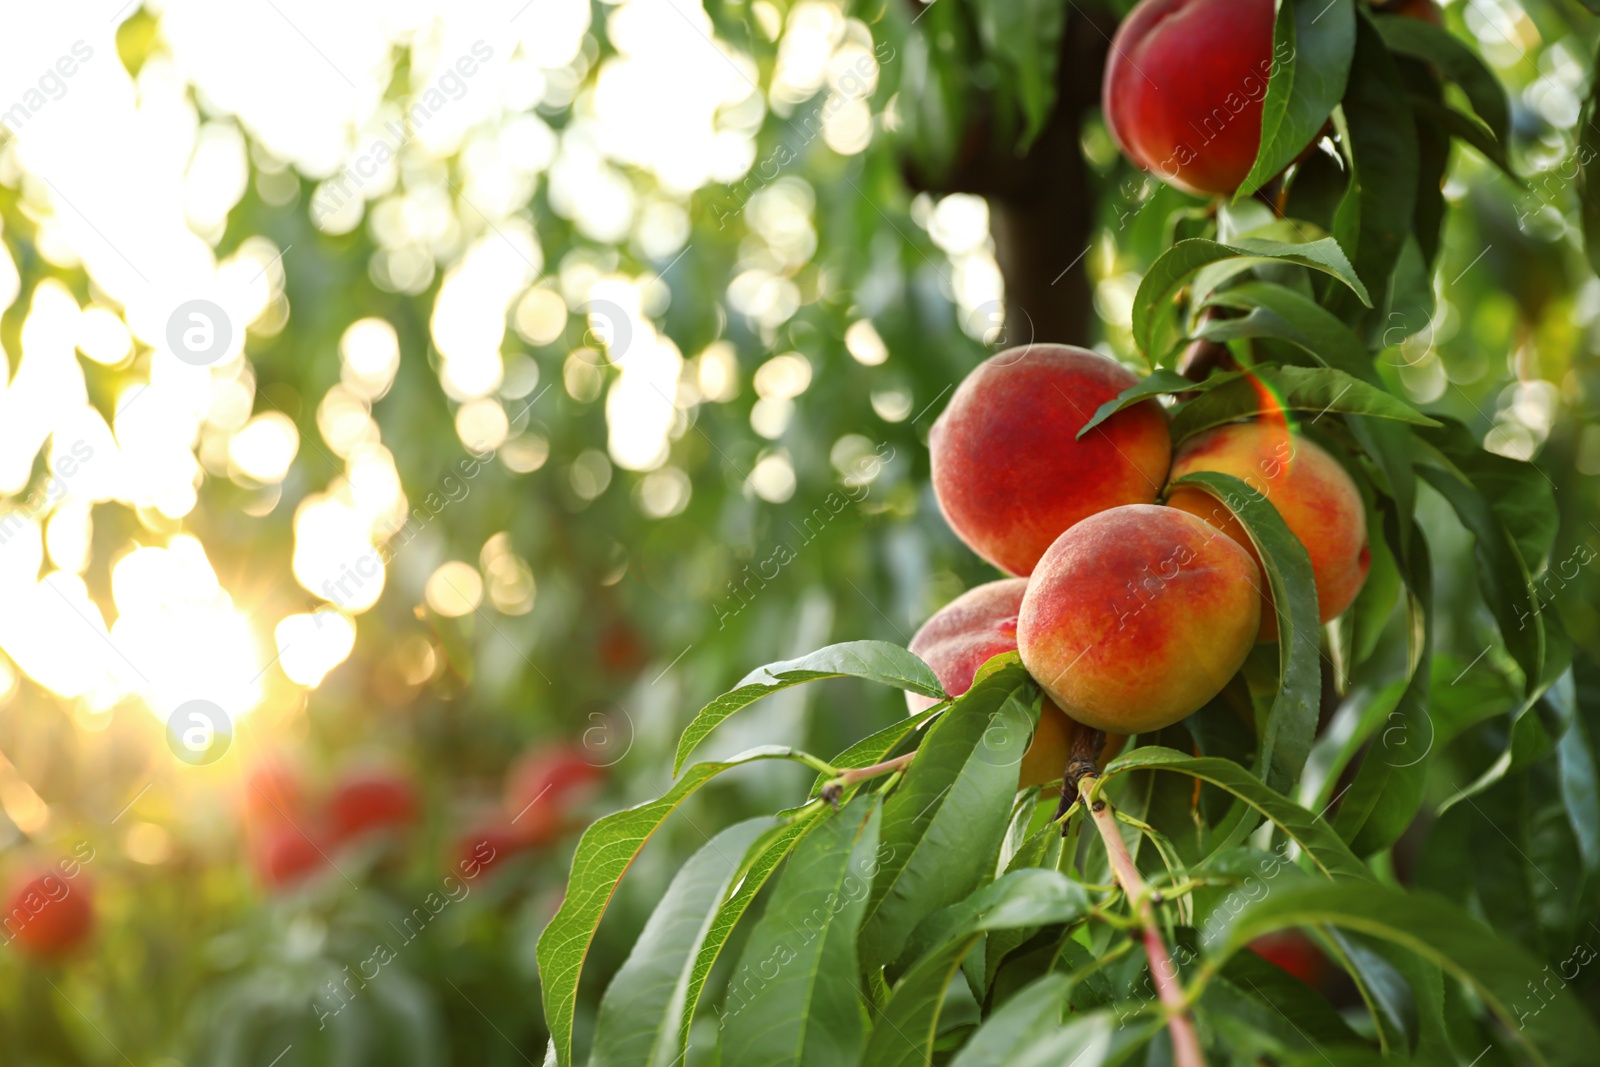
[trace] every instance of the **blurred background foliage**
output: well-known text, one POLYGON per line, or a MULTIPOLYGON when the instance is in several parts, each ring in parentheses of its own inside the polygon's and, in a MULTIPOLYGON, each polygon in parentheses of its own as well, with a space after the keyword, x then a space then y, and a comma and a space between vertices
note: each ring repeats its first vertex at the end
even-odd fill
MULTIPOLYGON (((6 874, 87 847, 98 932, 68 961, 38 963, 0 952, 0 1059, 13 1064, 520 1063, 543 1055, 532 946, 562 892, 570 835, 448 888, 458 840, 500 803, 503 775, 517 751, 565 744, 607 772, 590 813, 639 802, 666 788, 675 736, 696 708, 758 664, 854 637, 904 642, 933 609, 991 575, 946 529, 928 488, 925 434, 952 387, 990 351, 1031 340, 1083 343, 1139 367, 1128 327, 1139 276, 1201 204, 1137 172, 1118 154, 1092 100, 1106 35, 1128 4, 943 0, 936 4, 533 0, 525 5, 172 3, 11 15, 2 64, 15 71, 0 154, 1 488, 11 512, 0 545, 0 838, 6 874), (250 769, 275 762, 298 767, 318 790, 348 767, 397 766, 417 781, 425 816, 407 843, 355 847, 291 886, 262 878, 243 823, 250 769), (235 325, 231 351, 206 369, 179 363, 164 342, 171 309, 192 298, 215 299, 235 325), (214 700, 237 728, 224 757, 199 767, 174 759, 166 721, 186 699, 214 700), (378 942, 398 950, 325 1027, 313 998, 369 961, 378 942), (396 932, 431 893, 450 901, 414 940, 396 932), (84 440, 101 463, 52 483, 59 457, 84 440), (382 577, 334 584, 382 548, 382 577)), ((1445 26, 1482 52, 1510 93, 1518 186, 1472 150, 1452 153, 1440 270, 1393 326, 1383 371, 1402 396, 1467 423, 1491 451, 1531 461, 1556 488, 1562 521, 1541 587, 1579 649, 1600 655, 1596 481, 1600 476, 1600 285, 1582 254, 1575 159, 1599 30, 1571 0, 1462 0, 1444 5, 1445 26)), ((1462 899, 1555 959, 1566 958, 1596 892, 1577 875, 1552 757, 1485 793, 1489 828, 1465 804, 1401 842, 1395 866, 1462 899)), ((1436 800, 1473 779, 1502 752, 1519 685, 1474 582, 1469 537, 1435 495, 1423 493, 1440 606, 1435 634, 1436 800)), ((773 768, 708 787, 645 853, 607 918, 584 977, 587 1012, 700 831, 801 797, 803 773, 773 768)), ((828 754, 905 713, 895 695, 842 682, 787 691, 717 734, 711 755, 771 741, 828 754)))

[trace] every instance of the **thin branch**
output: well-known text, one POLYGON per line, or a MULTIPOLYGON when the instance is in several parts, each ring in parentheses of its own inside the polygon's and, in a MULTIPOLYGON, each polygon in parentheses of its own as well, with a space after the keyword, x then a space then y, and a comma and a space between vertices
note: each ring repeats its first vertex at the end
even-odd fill
POLYGON ((1134 908, 1143 929, 1143 940, 1151 974, 1166 1015, 1173 1042, 1176 1067, 1205 1067, 1205 1060, 1194 1023, 1188 1013, 1187 1002, 1155 915, 1154 900, 1158 899, 1138 871, 1117 828, 1114 812, 1109 802, 1095 795, 1101 780, 1097 773, 1081 776, 1076 786, 1088 805, 1088 810, 1105 845, 1113 875, 1134 908))
POLYGON ((917 752, 914 751, 892 759, 864 767, 845 769, 825 785, 819 794, 820 798, 836 806, 845 789, 861 782, 886 775, 897 774, 910 764, 917 752))

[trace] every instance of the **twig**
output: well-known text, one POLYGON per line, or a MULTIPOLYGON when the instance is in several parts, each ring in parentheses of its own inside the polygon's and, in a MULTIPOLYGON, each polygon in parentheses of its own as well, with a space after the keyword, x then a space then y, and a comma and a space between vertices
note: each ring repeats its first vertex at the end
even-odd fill
POLYGON ((917 752, 913 751, 886 761, 859 768, 852 768, 843 770, 823 787, 819 795, 821 799, 831 804, 836 808, 844 790, 850 786, 881 776, 898 773, 910 764, 917 752))
POLYGON ((1088 804, 1088 810, 1105 845, 1113 875, 1134 908, 1143 929, 1143 939, 1150 970, 1160 1000, 1166 1012, 1173 1043, 1176 1067, 1206 1067, 1196 1028, 1187 1011, 1187 1003, 1155 915, 1154 904, 1161 897, 1151 890, 1138 871, 1119 832, 1111 804, 1095 795, 1101 780, 1097 772, 1082 775, 1075 785, 1088 804))
POLYGON ((1105 745, 1106 737, 1102 731, 1080 728, 1073 731, 1067 762, 1064 767, 1060 797, 1057 809, 1052 821, 1061 821, 1063 837, 1067 832, 1067 815, 1074 804, 1078 801, 1080 793, 1078 783, 1084 775, 1098 775, 1098 759, 1105 745))

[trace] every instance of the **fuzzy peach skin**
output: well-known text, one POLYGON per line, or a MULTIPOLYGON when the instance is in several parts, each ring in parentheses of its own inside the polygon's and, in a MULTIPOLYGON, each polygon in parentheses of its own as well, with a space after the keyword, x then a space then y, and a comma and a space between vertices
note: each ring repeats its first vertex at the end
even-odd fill
POLYGON ((1101 405, 1138 381, 1115 361, 1083 349, 1059 345, 1031 345, 1005 351, 980 364, 961 384, 930 432, 932 479, 939 505, 954 532, 980 556, 1010 574, 1026 576, 1059 534, 1084 517, 1117 505, 1154 501, 1171 460, 1171 440, 1164 411, 1152 400, 1122 410, 1079 441, 1075 436, 1101 405))
POLYGON ((1132 162, 1182 190, 1196 194, 1232 194, 1249 173, 1260 146, 1263 104, 1269 79, 1288 56, 1275 55, 1273 42, 1274 0, 1142 0, 1120 24, 1110 48, 1103 81, 1102 108, 1111 131, 1132 162))
MULTIPOLYGON (((1017 617, 1027 584, 1026 579, 1009 579, 984 584, 965 592, 930 618, 912 639, 908 648, 930 665, 948 695, 959 696, 971 688, 977 669, 994 656, 1017 650, 1017 617)), ((1076 733, 1082 729, 1045 698, 1033 738, 1021 761, 1019 789, 1060 780, 1076 733)), ((909 692, 905 693, 910 714, 917 714, 938 703, 932 698, 909 692)), ((1100 758, 1107 761, 1120 751, 1126 738, 1109 735, 1100 758)))
POLYGON ((1214 697, 1240 668, 1256 638, 1260 620, 1259 571, 1247 552, 1200 519, 1175 509, 1151 505, 1127 505, 1094 515, 1068 530, 1049 549, 1030 578, 1017 622, 1018 645, 1024 665, 1062 711, 1082 725, 1127 735, 1158 730, 1188 716, 1214 697))
MULTIPOLYGON (((1180 449, 1172 470, 1172 479, 1203 470, 1231 474, 1265 496, 1306 549, 1312 565, 1321 621, 1326 622, 1343 613, 1355 599, 1371 568, 1364 504, 1354 481, 1333 456, 1311 440, 1289 430, 1280 419, 1265 419, 1226 425, 1190 438, 1180 449)), ((1180 486, 1170 492, 1166 504, 1205 519, 1247 550, 1259 566, 1261 560, 1249 535, 1222 502, 1202 489, 1180 486)), ((1275 641, 1278 634, 1270 585, 1262 579, 1261 641, 1275 641)))

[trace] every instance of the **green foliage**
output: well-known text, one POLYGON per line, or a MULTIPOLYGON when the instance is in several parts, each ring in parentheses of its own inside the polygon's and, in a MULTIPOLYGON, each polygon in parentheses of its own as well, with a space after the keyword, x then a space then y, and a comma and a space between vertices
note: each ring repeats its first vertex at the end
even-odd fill
POLYGON ((1321 6, 1313 0, 1286 0, 1279 7, 1274 29, 1272 72, 1262 107, 1262 133, 1257 157, 1237 196, 1248 196, 1280 173, 1321 132, 1330 112, 1345 94, 1356 36, 1356 6, 1353 0, 1336 0, 1321 6))
POLYGON ((914 655, 904 649, 882 642, 858 641, 832 646, 795 660, 774 663, 757 669, 745 678, 736 689, 704 707, 682 734, 672 770, 676 774, 701 741, 722 721, 760 698, 793 685, 827 678, 852 677, 875 681, 936 698, 942 698, 944 693, 932 671, 914 655))
POLYGON ((1317 720, 1321 680, 1318 639, 1319 614, 1310 558, 1267 496, 1234 476, 1212 472, 1198 472, 1173 481, 1173 486, 1194 485, 1212 494, 1246 529, 1265 568, 1277 617, 1280 670, 1278 692, 1258 730, 1260 739, 1257 766, 1264 769, 1267 784, 1282 792, 1298 780, 1308 755, 1317 720))
MULTIPOLYGON (((1167 405, 1175 442, 1242 418, 1280 417, 1329 448, 1357 480, 1369 511, 1373 575, 1346 619, 1320 626, 1309 556, 1266 497, 1247 482, 1215 473, 1188 476, 1244 525, 1264 563, 1280 634, 1206 710, 1157 736, 1134 738, 1079 802, 1056 811, 1054 795, 1016 792, 1016 764, 1038 713, 1037 692, 1013 655, 993 662, 964 696, 860 737, 819 773, 806 805, 784 817, 806 841, 820 818, 836 828, 828 864, 793 857, 761 877, 772 897, 743 960, 766 960, 795 908, 838 879, 850 827, 879 811, 878 850, 862 903, 835 892, 854 952, 818 1020, 834 1028, 840 1062, 973 1065, 1072 1061, 1165 1063, 1172 1054, 1152 975, 1130 937, 1148 903, 1212 1062, 1465 1062, 1489 1052, 1501 1062, 1577 1063, 1599 1035, 1574 991, 1594 988, 1579 920, 1600 905, 1598 689, 1540 585, 1557 553, 1560 497, 1535 465, 1486 451, 1452 406, 1417 401, 1395 356, 1424 338, 1447 204, 1437 194, 1457 140, 1509 171, 1515 134, 1504 89, 1477 52, 1451 31, 1356 6, 1283 3, 1275 33, 1296 53, 1267 93, 1262 150, 1245 192, 1287 172, 1273 188, 1286 218, 1242 198, 1212 214, 1171 205, 1159 236, 1125 235, 1146 251, 1122 351, 1144 357, 1150 373, 1093 414, 1080 436, 1137 402, 1167 405), (1246 949, 1283 928, 1303 931, 1308 952, 1350 979, 1341 1006, 1246 949), (1085 804, 1108 804, 1150 896, 1128 886, 1086 818, 1085 804), (1196 379, 1174 369, 1180 349, 1197 339, 1225 347, 1233 362, 1196 379), (1342 166, 1321 155, 1293 161, 1328 121, 1342 166), (1425 840, 1416 876, 1395 874, 1418 853, 1406 840, 1425 840), (1514 930, 1522 951, 1487 928, 1514 930), (1472 558, 1476 585, 1458 580, 1472 558)), ((721 719, 782 684, 845 673, 939 698, 910 667, 843 670, 797 659, 753 675, 691 722, 680 759, 721 719)), ((795 1035, 800 1020, 788 998, 764 997, 734 1039, 706 1036, 728 1062, 807 1063, 810 1037, 753 1048, 754 1033, 795 1035)))
MULTIPOLYGON (((753 161, 732 180, 683 189, 596 132, 600 74, 630 61, 611 35, 645 4, 604 5, 569 65, 525 76, 559 93, 435 156, 405 158, 347 233, 308 220, 320 178, 274 156, 270 134, 199 86, 181 87, 160 16, 141 11, 120 24, 114 49, 153 117, 241 146, 243 198, 205 243, 219 261, 264 237, 282 252, 272 310, 248 334, 247 415, 276 412, 296 426, 300 450, 282 483, 260 486, 196 444, 196 506, 180 522, 151 507, 97 503, 82 587, 111 619, 111 565, 129 548, 195 535, 242 614, 280 618, 320 598, 294 581, 295 515, 345 475, 325 417, 343 328, 369 315, 394 325, 403 357, 391 391, 366 405, 411 507, 441 500, 461 461, 460 397, 441 388, 432 321, 441 281, 469 247, 527 228, 542 265, 530 285, 561 297, 565 327, 541 339, 509 308, 502 330, 508 447, 484 461, 389 573, 389 593, 362 615, 348 663, 256 718, 218 774, 170 764, 147 710, 56 698, 0 657, 0 846, 19 857, 80 833, 95 844, 101 934, 80 956, 59 964, 0 963, 0 1063, 252 1064, 417 1064, 584 1064, 1172 1064, 1171 1035, 1138 930, 1147 903, 1212 1065, 1587 1062, 1595 1048, 1600 868, 1599 348, 1600 197, 1596 3, 1447 4, 1442 28, 1364 0, 1282 0, 1260 150, 1239 197, 1203 204, 1121 160, 1092 100, 1065 95, 1131 2, 878 1, 832 8, 714 3, 665 15, 700 62, 753 89, 713 121, 753 161), (1082 335, 1032 338, 1092 346, 1148 373, 1082 429, 1144 400, 1167 408, 1176 441, 1240 418, 1281 416, 1347 467, 1366 502, 1373 569, 1353 609, 1321 627, 1305 549, 1245 482, 1198 475, 1254 538, 1284 634, 1188 721, 1129 742, 1095 786, 1151 896, 1120 888, 1083 801, 1058 813, 1055 787, 1016 792, 1041 696, 1015 655, 997 658, 958 700, 903 645, 930 611, 994 573, 961 549, 928 490, 927 428, 962 375, 996 348, 1028 339, 1012 321, 998 343, 981 330, 991 274, 1018 269, 1002 228, 1069 187, 1086 228, 1040 262, 1087 269, 1082 335), (290 889, 252 888, 240 872, 255 842, 219 816, 241 760, 281 746, 322 775, 378 747, 414 768, 428 812, 409 850, 327 848, 337 867, 290 889), (599 738, 610 780, 556 837, 440 904, 440 858, 519 748, 599 738), (654 470, 623 467, 608 450, 612 392, 652 372, 590 316, 593 280, 625 281, 680 372, 663 459, 654 470), (546 135, 554 151, 594 155, 634 223, 609 236, 571 215, 573 177, 540 169, 504 213, 480 199, 479 162, 536 151, 546 135), (480 562, 491 595, 508 573, 487 560, 502 540, 537 582, 534 610, 444 615, 423 588, 439 561, 480 562), (1304 983, 1250 949, 1258 935, 1299 931, 1332 975, 1304 983), (777 82, 806 65, 784 50, 820 25, 815 93, 777 82), (1228 359, 1200 382, 1178 371, 1191 341, 1220 345, 1228 359), (758 369, 791 352, 805 359, 806 386, 774 388, 758 369), (864 149, 827 122, 864 108, 864 149), (388 263, 420 262, 417 285, 396 288, 388 263), (397 218, 438 230, 397 248, 397 218), (400 951, 360 985, 380 944, 400 951), (941 702, 907 718, 905 692, 941 702), (844 84, 865 53, 875 80, 844 84)), ((9 132, 0 136, 0 221, 22 298, 0 310, 1 385, 23 382, 28 295, 46 281, 101 309, 121 300, 61 237, 97 221, 55 205, 9 132)), ((84 366, 87 400, 109 423, 150 373, 144 334, 122 364, 84 366)), ((397 43, 384 106, 404 110, 412 60, 397 43)), ((33 548, 65 573, 67 522, 33 548)))
MULTIPOLYGON (((1344 250, 1332 237, 1298 244, 1264 239, 1241 239, 1227 245, 1198 237, 1179 242, 1153 263, 1142 279, 1133 306, 1133 333, 1141 351, 1149 359, 1164 363, 1168 348, 1158 345, 1156 335, 1164 317, 1164 310, 1171 307, 1181 288, 1197 273, 1215 264, 1225 264, 1230 273, 1242 272, 1262 261, 1278 261, 1298 265, 1326 274, 1347 285, 1362 302, 1370 306, 1367 290, 1352 268, 1344 250)), ((1212 277, 1209 281, 1220 282, 1223 277, 1212 277)))

